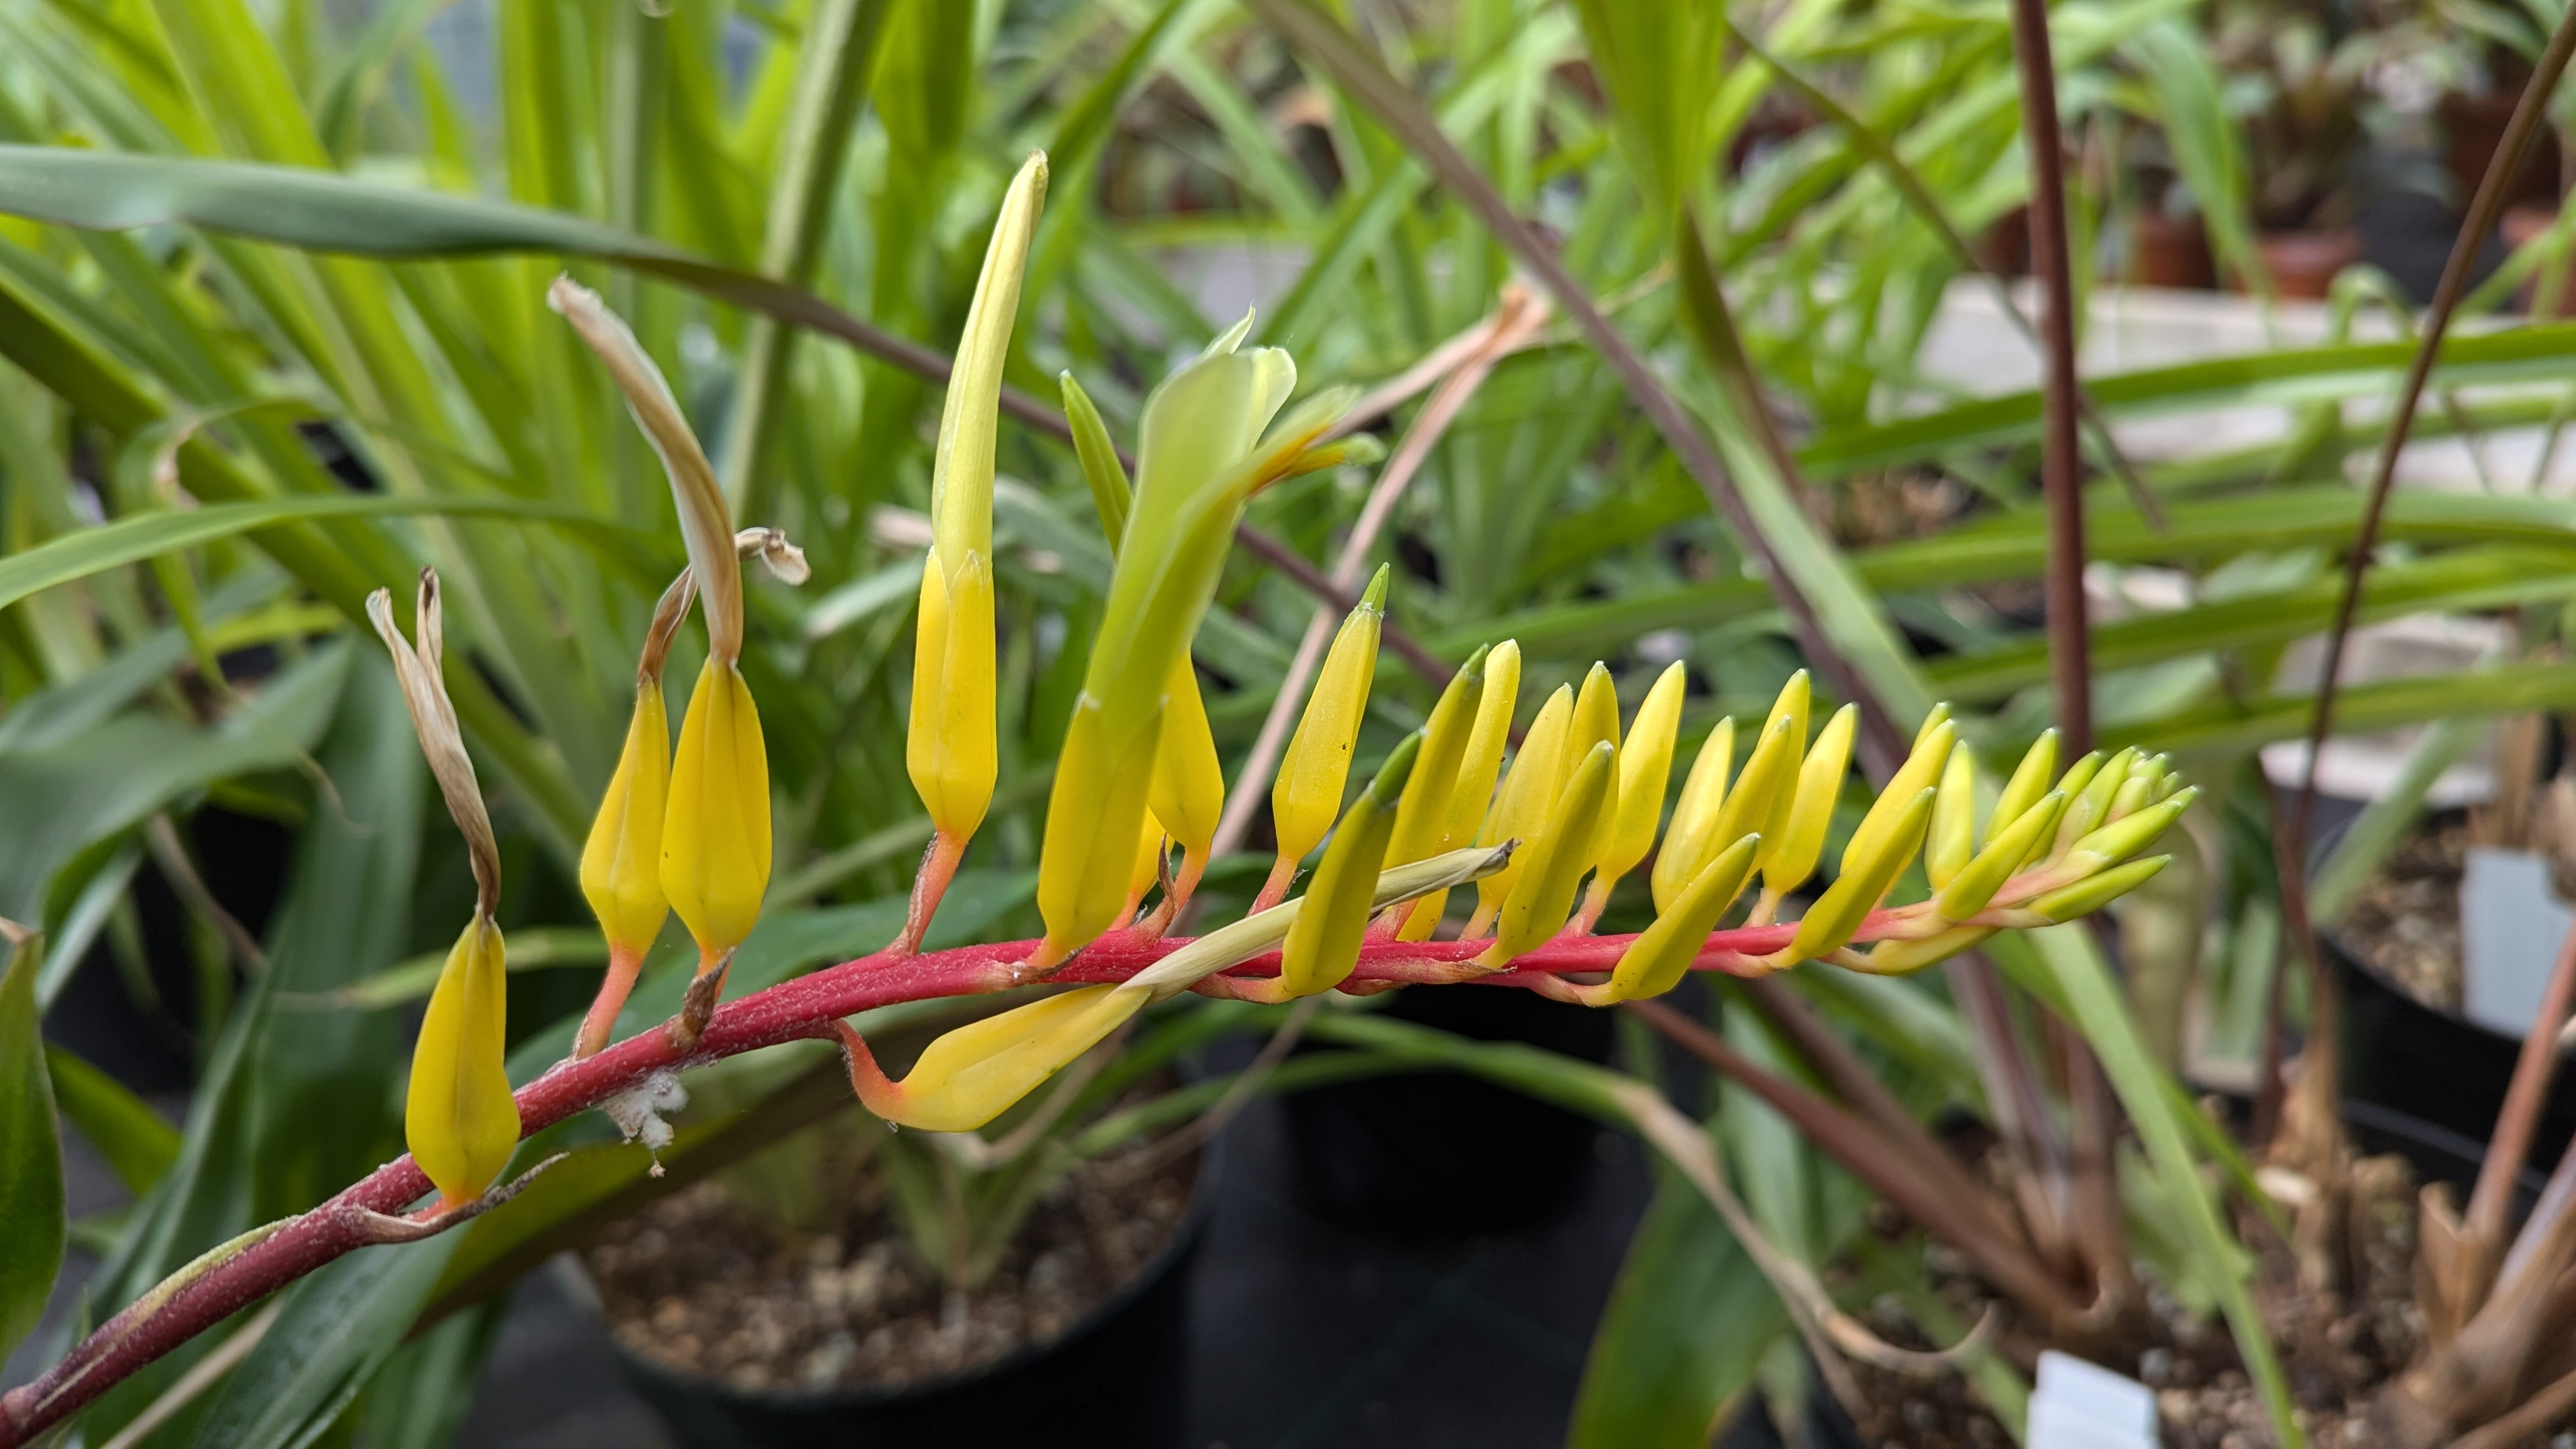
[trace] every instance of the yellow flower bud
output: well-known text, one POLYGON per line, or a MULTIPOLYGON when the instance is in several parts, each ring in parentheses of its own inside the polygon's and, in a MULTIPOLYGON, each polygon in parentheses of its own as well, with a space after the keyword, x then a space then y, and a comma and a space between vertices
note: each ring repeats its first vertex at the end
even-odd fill
POLYGON ((1148 801, 1150 812, 1184 853, 1192 879, 1205 865, 1223 810, 1226 786, 1194 668, 1186 654, 1178 663, 1170 686, 1148 801))
POLYGON ((1999 793, 1989 820, 1989 833, 2019 818, 2050 789, 2056 770, 2059 736, 2054 728, 2043 732, 2026 753, 1999 793))
POLYGON ((1846 704, 1831 717, 1804 759, 1789 798, 1782 841, 1762 853, 1763 891, 1765 900, 1774 904, 1806 882, 1816 868, 1835 806, 1848 773, 1857 725, 1857 707, 1846 704))
POLYGON ((1996 893, 2051 837, 2068 797, 2054 790, 2034 803, 2019 816, 1996 830, 1989 841, 1936 896, 1935 910, 1946 920, 1961 921, 1982 912, 1996 893))
POLYGON ((505 1066, 505 946, 499 928, 479 912, 448 954, 427 1007, 413 1057, 405 1110, 405 1136, 413 1157, 440 1193, 442 1206, 452 1208, 477 1199, 502 1174, 519 1140, 521 1125, 505 1066))
POLYGON ((1927 937, 1914 939, 1891 939, 1878 942, 1864 957, 1864 969, 1871 974, 1890 976, 1910 974, 1947 959, 1975 946, 1994 935, 1996 927, 1960 927, 1927 937))
POLYGON ((2088 914, 2151 879, 2170 861, 2171 856, 2156 856, 2119 865, 2029 901, 2026 910, 2051 923, 2063 923, 2088 914))
MULTIPOLYGON (((1443 849, 1461 849, 1474 842, 1489 813, 1516 704, 1520 677, 1520 655, 1516 641, 1506 639, 1485 651, 1484 683, 1449 804, 1442 836, 1443 849)), ((1441 921, 1448 895, 1445 890, 1425 896, 1413 904, 1396 936, 1407 941, 1427 939, 1441 921)))
POLYGON ((901 1126, 939 1132, 966 1132, 982 1127, 1108 1035, 1151 1000, 1151 993, 1120 985, 1079 986, 947 1032, 930 1043, 902 1082, 886 1082, 869 1061, 861 1068, 865 1047, 843 1026, 843 1044, 851 1049, 853 1078, 864 1106, 883 1119, 901 1126))
POLYGON ((701 948, 702 970, 722 959, 748 936, 756 921, 770 874, 772 843, 768 771, 759 717, 747 685, 734 663, 710 657, 699 676, 684 719, 672 771, 662 835, 660 877, 663 891, 701 948))
POLYGON ((1566 740, 1572 715, 1573 692, 1562 686, 1547 700, 1525 735, 1476 841, 1492 847, 1517 839, 1523 847, 1496 873, 1479 882, 1479 902, 1471 932, 1499 911, 1526 870, 1530 856, 1529 846, 1546 826, 1564 780, 1566 740))
POLYGON ((1339 985, 1356 965, 1388 845, 1396 824, 1396 803, 1415 766, 1422 738, 1418 732, 1402 740, 1342 818, 1322 858, 1283 943, 1279 981, 1288 996, 1312 995, 1339 985))
POLYGON ((1686 669, 1677 661, 1664 670, 1637 709, 1619 756, 1616 807, 1597 865, 1595 892, 1605 896, 1612 885, 1643 861, 1653 847, 1661 817, 1686 684, 1686 669))
POLYGON ((1586 757, 1595 744, 1608 743, 1614 750, 1611 803, 1604 808, 1596 837, 1586 852, 1586 868, 1596 862, 1615 823, 1617 768, 1616 757, 1622 743, 1615 681, 1604 663, 1596 661, 1584 678, 1577 694, 1563 754, 1569 765, 1586 757))
POLYGON ((1007 190, 991 235, 947 389, 934 457, 931 505, 933 538, 921 592, 906 759, 908 772, 940 836, 961 842, 976 832, 989 806, 997 771, 996 642, 991 565, 991 522, 999 391, 1019 301, 1026 256, 1043 202, 1048 172, 1044 154, 1032 152, 1007 190))
POLYGON ((907 735, 906 769, 938 833, 961 841, 975 833, 989 805, 998 769, 997 749, 994 590, 986 557, 969 551, 953 572, 944 568, 935 550, 926 560, 918 613, 913 691, 907 735))
POLYGON ((1710 852, 1709 838, 1725 800, 1732 763, 1736 725, 1732 717, 1721 718, 1702 743, 1680 793, 1649 881, 1659 911, 1668 910, 1697 876, 1703 857, 1710 852))
POLYGON ((1974 855, 1978 845, 1975 826, 1975 765, 1972 751, 1954 748, 1945 766, 1936 798, 1925 854, 1926 877, 1935 891, 1945 888, 1974 855))
POLYGON ((1613 1001, 1660 996, 1677 985, 1750 875, 1759 840, 1747 836, 1717 854, 1622 955, 1611 976, 1613 1001))
POLYGON ((2126 816, 2083 836, 2067 852, 2066 868, 2090 873, 2124 860, 2155 843, 2198 796, 2197 787, 2182 791, 2162 803, 2126 816))
MULTIPOLYGON (((1735 782, 1721 803, 1714 826, 1707 833, 1700 847, 1711 854, 1745 835, 1762 833, 1777 812, 1775 802, 1794 795, 1794 776, 1803 755, 1802 719, 1773 715, 1735 782)), ((1756 857, 1757 870, 1762 863, 1762 853, 1777 850, 1776 836, 1766 838, 1756 857)))
POLYGON ((608 981, 578 1036, 574 1056, 583 1058, 601 1049, 645 956, 670 910, 660 880, 660 844, 667 802, 670 743, 661 683, 653 677, 638 680, 636 704, 627 739, 584 848, 579 867, 579 885, 602 928, 609 950, 608 981))
POLYGON ((1932 789, 1941 776, 1956 738, 1956 724, 1942 717, 1920 735, 1906 761, 1898 769, 1855 830, 1843 856, 1848 870, 1850 861, 1873 858, 1909 812, 1918 793, 1932 789))
POLYGON ((1616 747, 1600 740, 1572 770, 1534 843, 1523 847, 1527 862, 1498 913, 1495 942, 1477 959, 1485 965, 1500 965, 1545 943, 1564 925, 1573 906, 1575 889, 1592 862, 1601 817, 1608 802, 1615 769, 1616 747))
POLYGON ((1779 965, 1824 955, 1847 943, 1888 892, 1915 855, 1929 821, 1935 791, 1928 787, 1918 790, 1871 844, 1868 853, 1846 850, 1841 875, 1800 922, 1791 945, 1779 954, 1779 965))
POLYGON ((1298 724, 1283 753, 1271 795, 1280 860, 1298 862, 1320 842, 1341 810, 1348 769, 1374 676, 1389 569, 1382 565, 1334 638, 1298 724))
POLYGON ((1449 826, 1450 809, 1459 789, 1461 770, 1469 754, 1485 691, 1488 650, 1480 647, 1444 687, 1423 729, 1419 757, 1399 798, 1386 863, 1396 866, 1429 857, 1442 849, 1449 826))
POLYGON ((498 1178, 515 1148, 521 1125, 506 1072, 506 962, 502 935, 492 919, 500 894, 500 866, 496 843, 443 681, 443 633, 437 576, 425 568, 420 576, 416 607, 416 643, 405 643, 393 620, 389 592, 379 589, 367 598, 368 617, 389 651, 426 760, 466 844, 477 889, 473 918, 443 965, 417 1040, 406 1098, 405 1134, 415 1160, 439 1191, 443 1208, 456 1208, 477 1198, 498 1178))

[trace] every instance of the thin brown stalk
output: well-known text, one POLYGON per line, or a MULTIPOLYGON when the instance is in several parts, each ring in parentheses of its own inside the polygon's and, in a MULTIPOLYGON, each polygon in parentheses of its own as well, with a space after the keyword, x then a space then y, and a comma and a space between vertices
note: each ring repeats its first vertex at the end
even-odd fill
POLYGON ((2024 117, 2023 133, 2031 172, 2029 223, 2033 269, 2044 292, 2040 323, 2045 345, 2041 479, 2047 517, 2048 550, 2045 595, 2056 717, 2064 750, 2077 757, 2091 750, 2090 667, 2083 578, 2085 555, 2077 425, 2075 325, 2063 178, 2063 152, 2045 0, 2013 0, 2013 36, 2024 117))
POLYGON ((2016 1236, 1998 1232, 1992 1225, 2003 1217, 2002 1208, 1980 1189, 1973 1198, 1956 1197, 1934 1189, 1908 1167, 1886 1138, 1862 1117, 1758 1066, 1707 1029, 1658 1001, 1632 1001, 1621 1005, 1704 1062, 1756 1094, 1833 1159, 1939 1239, 1965 1255, 1992 1287, 2049 1323, 2072 1322, 2081 1314, 2082 1306, 2016 1236), (1982 1201, 1989 1206, 1983 1212, 1970 1204, 1982 1201))
POLYGON ((1450 140, 1428 108, 1340 23, 1307 0, 1245 0, 1247 7, 1309 55, 1396 136, 1545 290, 1622 382, 1639 408, 1758 564, 1787 615, 1801 649, 1838 696, 1858 702, 1875 698, 1854 669, 1834 650, 1814 608, 1771 550, 1727 468, 1689 413, 1637 349, 1612 325, 1581 283, 1566 269, 1554 246, 1514 211, 1480 169, 1450 140))
POLYGON ((2068 1227, 2073 1195, 2069 1150, 2044 1099, 2028 1053, 2014 1027, 2000 976, 1984 954, 1970 951, 1944 965, 1954 1000, 1978 1042, 1977 1065, 1986 1086, 1989 1116, 2013 1162, 2012 1183, 2026 1225, 2044 1259, 2072 1270, 2078 1262, 2068 1227))

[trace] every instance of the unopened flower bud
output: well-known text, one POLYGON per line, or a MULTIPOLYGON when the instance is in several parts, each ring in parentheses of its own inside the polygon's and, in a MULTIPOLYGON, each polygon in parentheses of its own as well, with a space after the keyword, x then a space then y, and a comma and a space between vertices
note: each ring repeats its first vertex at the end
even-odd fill
POLYGON ((1524 849, 1527 861, 1497 916, 1495 942, 1478 959, 1486 965, 1502 965, 1546 942, 1565 924, 1574 902, 1575 889, 1592 862, 1600 819, 1608 802, 1615 769, 1616 746, 1601 740, 1573 767, 1535 841, 1524 849))
POLYGON ((1717 854, 1622 955, 1612 972, 1613 999, 1628 1000, 1659 996, 1677 985, 1730 905, 1737 899, 1751 874, 1759 840, 1748 835, 1717 854))
POLYGON ((1321 841, 1340 812, 1352 754, 1374 677, 1389 571, 1382 565, 1335 635, 1295 731, 1283 752, 1271 795, 1280 860, 1299 861, 1321 841))
POLYGON ((1418 732, 1402 740, 1342 818, 1324 852, 1282 946, 1280 981, 1288 996, 1311 995, 1339 985, 1354 969, 1366 929, 1387 847, 1395 827, 1397 800, 1416 766, 1422 738, 1418 732))

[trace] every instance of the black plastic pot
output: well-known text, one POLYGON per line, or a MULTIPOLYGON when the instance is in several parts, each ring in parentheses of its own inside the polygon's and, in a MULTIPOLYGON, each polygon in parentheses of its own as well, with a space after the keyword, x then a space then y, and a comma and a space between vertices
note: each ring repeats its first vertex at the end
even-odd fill
MULTIPOLYGON (((2521 1048, 2519 1039, 2486 1029, 2457 1014, 2422 1004, 2357 959, 2329 934, 2320 933, 2320 946, 2342 986, 2344 1014, 2344 1087, 2348 1097, 2448 1131, 2477 1144, 2485 1141, 2503 1105, 2521 1048)), ((2532 1161, 2555 1162, 2576 1132, 2576 1074, 2562 1068, 2554 1079, 2535 1136, 2532 1161)))
MULTIPOLYGON (((1596 1164, 1597 1123, 1481 1079, 1450 1072, 1420 1072, 1379 1077, 1299 1091, 1283 1100, 1299 1195, 1310 1209, 1338 1224, 1403 1237, 1444 1237, 1525 1229, 1559 1218, 1580 1199, 1596 1164)), ((1554 1002, 1524 989, 1463 985, 1401 990, 1386 1009, 1400 1019, 1484 1041, 1519 1041, 1598 1063, 1607 1061, 1615 1036, 1610 1013, 1554 1002)))
MULTIPOLYGON (((690 1449, 957 1449, 974 1445, 1037 1444, 1179 1449, 1185 1430, 1190 1269, 1212 1207, 1217 1152, 1202 1152, 1196 1192, 1185 1221, 1141 1272, 1060 1337, 971 1372, 891 1391, 753 1393, 668 1369, 612 1342, 627 1379, 690 1449)), ((584 1280, 579 1297, 596 1307, 596 1295, 584 1280)))

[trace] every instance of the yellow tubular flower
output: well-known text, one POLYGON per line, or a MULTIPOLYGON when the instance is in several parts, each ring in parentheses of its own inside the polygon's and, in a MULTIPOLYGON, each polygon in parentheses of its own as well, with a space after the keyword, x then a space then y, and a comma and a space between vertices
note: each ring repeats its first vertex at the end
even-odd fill
POLYGON ((370 621, 389 651, 425 757, 466 846, 477 890, 473 918, 442 966, 416 1043, 406 1097, 405 1136, 415 1159, 440 1193, 442 1211, 464 1206, 488 1189, 506 1165, 518 1141, 521 1124, 505 1068, 506 1022, 505 946, 492 917, 501 891, 498 847, 443 681, 443 633, 436 575, 423 569, 416 602, 416 644, 404 641, 392 617, 390 594, 378 589, 366 599, 370 621))
MULTIPOLYGON (((1520 678, 1520 654, 1515 640, 1504 640, 1485 651, 1484 684, 1450 801, 1442 838, 1442 849, 1462 849, 1474 842, 1490 810, 1516 704, 1520 678)), ((1448 895, 1444 889, 1414 902, 1396 936, 1407 941, 1427 939, 1441 921, 1448 895)))
POLYGON ((946 393, 934 459, 931 506, 933 542, 922 585, 906 758, 908 772, 940 836, 961 844, 975 832, 990 804, 997 766, 991 518, 999 391, 1020 296, 1026 257, 1044 200, 1048 171, 1044 153, 1031 153, 1006 192, 990 238, 946 393))
POLYGON ((1956 739, 1956 725, 1946 718, 1946 708, 1936 709, 1936 721, 1920 734, 1907 760, 1900 766, 1856 828, 1843 856, 1846 873, 1853 861, 1873 858, 1910 810, 1917 794, 1932 789, 1941 777, 1956 739))
POLYGON ((1780 954, 1779 965, 1824 955, 1846 944, 1878 905, 1917 852, 1929 820, 1935 791, 1927 786, 1910 798, 1865 854, 1846 850, 1841 876, 1800 922, 1791 945, 1780 954))
POLYGON ((1387 855, 1389 866, 1429 858, 1442 849, 1462 767, 1468 756, 1485 689, 1488 649, 1479 648, 1443 689, 1421 733, 1420 753, 1399 800, 1387 855))
POLYGON ((733 662, 710 657, 697 680, 684 721, 671 774, 660 861, 660 882, 671 904, 701 948, 701 972, 712 969, 748 936, 756 921, 770 873, 772 840, 769 783, 760 721, 746 682, 733 662))
POLYGON ((1664 670, 1639 706, 1620 751, 1614 823, 1608 829, 1597 867, 1595 891, 1606 896, 1608 889, 1639 864, 1652 849, 1661 817, 1686 683, 1686 669, 1678 661, 1664 670))
POLYGON ((1935 892, 1946 886, 1974 855, 1978 846, 1975 825, 1975 766, 1971 750, 1954 748, 1942 773, 1929 830, 1925 858, 1927 878, 1935 892))
POLYGON ((514 1152, 522 1128, 504 1063, 506 981, 503 933, 479 911, 450 951, 426 1009, 414 1053, 405 1109, 405 1137, 416 1162, 440 1193, 442 1210, 470 1204, 496 1181, 514 1152))
POLYGON ((1542 944, 1563 927, 1573 906, 1575 890, 1592 861, 1600 823, 1608 805, 1615 769, 1615 745, 1597 741, 1571 772, 1535 842, 1525 848, 1527 862, 1498 914, 1494 944, 1477 959, 1484 965, 1500 965, 1542 944))
POLYGON ((1340 984, 1354 969, 1368 922, 1379 877, 1396 823, 1396 803, 1415 766, 1423 737, 1417 731, 1400 742, 1336 827, 1283 944, 1279 982, 1288 996, 1310 996, 1340 984))
POLYGON ((1609 743, 1614 749, 1612 801, 1602 814, 1598 832, 1587 853, 1586 867, 1596 861, 1616 823, 1617 755, 1622 743, 1615 681, 1604 663, 1596 662, 1587 673, 1578 692, 1564 750, 1568 763, 1583 759, 1597 743, 1609 743))
POLYGON ((1390 569, 1382 565, 1334 638, 1298 724, 1283 753, 1272 792, 1274 824, 1282 862, 1301 861, 1323 838, 1341 811, 1348 769, 1374 675, 1390 569))
POLYGON ((902 1126, 937 1132, 966 1132, 982 1127, 1123 1024, 1153 998, 1150 993, 1115 984, 1076 987, 950 1031, 930 1043, 901 1083, 884 1080, 855 1032, 839 1027, 861 1103, 882 1119, 902 1126))
POLYGON ((1807 881, 1816 868, 1835 806, 1848 773, 1858 714, 1856 706, 1845 705, 1829 719, 1800 767, 1790 798, 1782 841, 1762 853, 1763 899, 1771 907, 1807 881))
POLYGON ((1194 668, 1186 652, 1176 665, 1170 686, 1148 800, 1150 812, 1185 853, 1183 895, 1205 867, 1224 807, 1225 782, 1194 668))
MULTIPOLYGON (((1762 831, 1772 820, 1776 800, 1794 795, 1794 776, 1802 757, 1802 721, 1775 715, 1766 725, 1744 767, 1718 809, 1717 819, 1704 838, 1700 849, 1711 853, 1733 840, 1762 831)), ((1766 838, 1762 851, 1777 849, 1773 841, 1766 838)), ((1691 873, 1695 876, 1699 861, 1691 863, 1691 873)), ((1757 851, 1756 867, 1763 863, 1757 851)))
POLYGON ((1996 933, 1996 927, 1958 927, 1925 938, 1885 940, 1877 943, 1864 957, 1865 969, 1872 974, 1892 976, 1910 974, 1945 960, 1979 944, 1996 933))
MULTIPOLYGON (((1795 777, 1807 750, 1811 689, 1808 672, 1802 669, 1791 676, 1780 693, 1765 723, 1765 734, 1786 724, 1786 753, 1765 814, 1746 816, 1740 829, 1760 832, 1764 838, 1756 856, 1756 870, 1762 869, 1787 835, 1788 815, 1795 802, 1795 777)), ((1721 843, 1732 839, 1737 832, 1731 829, 1722 831, 1716 839, 1721 843)), ((1748 761, 1747 776, 1751 777, 1753 761, 1748 761)))
POLYGON ((601 926, 610 954, 605 980, 577 1036, 573 1057, 584 1058, 603 1048, 647 952, 670 910, 660 879, 661 836, 667 805, 671 745, 661 678, 668 648, 693 594, 693 577, 684 572, 658 604, 637 671, 636 703, 624 747, 585 844, 579 867, 579 885, 601 926))
POLYGON ((1733 755, 1735 720, 1725 716, 1705 738, 1684 783, 1649 880, 1658 911, 1668 910, 1694 879, 1726 796, 1733 755))
POLYGON ((1120 920, 1134 844, 1143 825, 1171 683, 1214 593, 1236 518, 1252 490, 1294 468, 1348 400, 1342 393, 1322 396, 1279 423, 1270 442, 1260 437, 1295 384, 1294 363, 1275 349, 1236 350, 1247 328, 1238 327, 1158 387, 1146 406, 1141 433, 1139 479, 1098 633, 1058 761, 1041 849, 1037 898, 1047 934, 1029 964, 1033 971, 1048 970, 1120 920))
POLYGON ((1938 893, 1934 910, 1946 920, 1963 921, 1985 909, 1995 894, 2027 861, 2032 851, 2050 839, 2067 799, 2062 793, 2053 792, 2032 803, 2018 818, 2001 824, 1987 843, 1938 893))
POLYGON ((2154 877, 2170 860, 2171 856, 2155 856, 2118 866, 2031 900, 2026 909, 2051 923, 2064 923, 2094 911, 2154 877))
POLYGON ((1999 793, 1988 822, 1989 837, 2004 824, 2016 820, 2049 791, 2056 772, 2059 736, 2054 728, 2043 732, 2026 753, 1999 793))
POLYGON ((1573 692, 1561 686, 1547 701, 1527 731, 1475 843, 1494 846, 1516 840, 1522 844, 1503 869, 1479 882, 1479 900, 1470 934, 1495 916, 1527 868, 1530 845, 1546 826, 1565 775, 1565 746, 1572 714, 1573 692))
POLYGON ((1625 950, 1612 973, 1610 998, 1618 1001, 1663 995, 1677 985, 1751 874, 1758 838, 1747 836, 1722 851, 1689 882, 1670 907, 1660 912, 1652 925, 1625 950))

